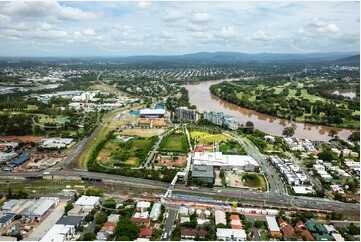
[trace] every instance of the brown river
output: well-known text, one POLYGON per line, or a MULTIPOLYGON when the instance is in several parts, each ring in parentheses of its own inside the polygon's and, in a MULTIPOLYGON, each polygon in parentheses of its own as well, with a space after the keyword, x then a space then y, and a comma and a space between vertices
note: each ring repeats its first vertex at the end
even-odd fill
POLYGON ((189 91, 189 95, 190 103, 196 105, 199 112, 207 110, 219 112, 223 112, 226 114, 234 116, 234 118, 242 124, 245 124, 248 120, 254 123, 255 128, 272 135, 281 136, 284 128, 290 126, 294 128, 295 132, 294 137, 316 141, 327 141, 331 139, 328 135, 330 130, 333 129, 338 131, 338 136, 342 139, 346 140, 353 130, 325 126, 294 122, 264 114, 248 109, 240 107, 234 104, 224 101, 210 93, 209 88, 212 85, 223 81, 225 80, 217 80, 213 81, 204 81, 185 85, 184 87, 189 91))

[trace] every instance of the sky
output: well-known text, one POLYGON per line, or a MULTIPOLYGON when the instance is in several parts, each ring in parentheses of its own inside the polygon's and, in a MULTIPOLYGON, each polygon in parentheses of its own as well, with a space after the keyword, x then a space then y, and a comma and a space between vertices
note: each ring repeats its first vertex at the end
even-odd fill
POLYGON ((231 52, 254 53, 300 53, 323 52, 360 52, 360 1, 324 1, 320 2, 274 1, 214 1, 210 2, 184 1, 146 1, 70 2, 47 1, 22 1, 0 2, 0 56, 121 56, 144 55, 179 55, 187 53, 224 51, 231 52))

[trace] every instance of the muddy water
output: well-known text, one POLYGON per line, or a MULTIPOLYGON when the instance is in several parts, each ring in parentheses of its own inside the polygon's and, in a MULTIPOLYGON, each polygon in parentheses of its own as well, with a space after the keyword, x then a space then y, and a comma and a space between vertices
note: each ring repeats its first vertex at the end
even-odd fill
POLYGON ((336 90, 331 94, 339 95, 351 98, 351 99, 356 98, 356 92, 348 90, 336 90))
POLYGON ((222 80, 216 80, 214 81, 206 81, 185 85, 185 87, 189 92, 190 103, 196 105, 198 111, 202 112, 206 110, 221 112, 234 116, 241 124, 245 124, 248 121, 252 121, 257 129, 272 135, 281 136, 284 128, 290 126, 294 127, 295 133, 294 137, 320 141, 327 141, 331 138, 327 135, 332 128, 338 131, 338 136, 342 139, 347 139, 353 130, 330 127, 326 126, 292 122, 288 120, 278 118, 260 113, 249 109, 243 108, 231 103, 224 101, 210 93, 209 88, 211 85, 224 81, 222 80))

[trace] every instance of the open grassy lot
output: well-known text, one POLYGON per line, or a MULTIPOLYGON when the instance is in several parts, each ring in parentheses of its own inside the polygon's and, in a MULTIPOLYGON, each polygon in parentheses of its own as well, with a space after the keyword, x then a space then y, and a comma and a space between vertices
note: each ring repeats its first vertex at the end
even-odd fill
MULTIPOLYGON (((129 112, 130 108, 122 108, 124 109, 115 110, 108 113, 104 115, 102 121, 103 121, 103 125, 99 127, 95 130, 96 135, 95 139, 91 142, 84 154, 79 160, 78 167, 82 169, 87 169, 87 164, 95 148, 104 140, 106 136, 109 132, 110 131, 114 130, 116 126, 114 124, 113 126, 114 119, 118 114, 125 111, 125 112, 129 112)), ((140 106, 134 106, 132 109, 142 107, 140 106)))
POLYGON ((231 136, 224 134, 217 134, 211 135, 211 134, 207 136, 205 136, 203 137, 198 139, 198 143, 201 144, 211 143, 215 142, 219 142, 228 140, 232 139, 231 136))
POLYGON ((166 130, 164 129, 127 129, 120 132, 118 132, 114 134, 123 135, 132 135, 142 137, 146 137, 159 136, 163 134, 166 130))
POLYGON ((262 180, 259 175, 255 174, 245 174, 242 176, 243 184, 244 186, 255 187, 261 187, 262 185, 262 180))
POLYGON ((227 141, 220 143, 220 151, 224 154, 233 154, 246 155, 247 153, 244 149, 238 142, 234 140, 229 140, 231 141, 227 141))
POLYGON ((135 137, 125 142, 118 139, 113 136, 104 146, 97 156, 97 160, 103 164, 110 166, 115 166, 123 164, 126 164, 134 166, 138 166, 146 157, 149 151, 154 144, 158 138, 155 136, 148 138, 139 137, 135 137))
POLYGON ((212 134, 205 130, 193 130, 195 131, 191 131, 190 134, 191 138, 195 140, 197 144, 204 144, 216 142, 226 141, 232 139, 229 135, 223 134, 212 134))
POLYGON ((163 139, 160 145, 159 151, 171 152, 180 152, 187 153, 188 151, 188 142, 185 133, 181 130, 177 130, 172 132, 165 137, 163 139))

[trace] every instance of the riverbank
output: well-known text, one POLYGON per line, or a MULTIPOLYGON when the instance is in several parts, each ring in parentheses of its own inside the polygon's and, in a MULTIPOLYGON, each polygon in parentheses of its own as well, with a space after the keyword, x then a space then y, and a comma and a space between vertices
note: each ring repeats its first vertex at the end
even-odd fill
POLYGON ((337 131, 340 138, 346 140, 353 130, 351 129, 338 128, 321 125, 316 125, 291 121, 286 119, 278 118, 257 112, 256 111, 240 107, 236 105, 223 100, 211 94, 209 88, 211 85, 219 83, 227 80, 216 80, 212 81, 207 81, 192 83, 183 86, 189 91, 189 97, 191 105, 196 105, 199 112, 202 112, 206 110, 210 110, 227 114, 234 116, 235 119, 242 124, 244 124, 248 121, 253 122, 256 128, 271 135, 282 136, 283 129, 290 126, 294 128, 295 132, 295 137, 305 139, 323 141, 327 141, 331 138, 328 135, 330 130, 333 129, 337 131))

